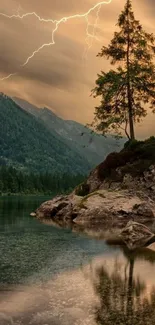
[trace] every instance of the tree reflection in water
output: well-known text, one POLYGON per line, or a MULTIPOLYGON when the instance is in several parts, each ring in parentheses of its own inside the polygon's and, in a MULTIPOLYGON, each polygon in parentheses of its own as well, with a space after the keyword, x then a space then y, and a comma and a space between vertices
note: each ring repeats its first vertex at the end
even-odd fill
POLYGON ((95 317, 97 325, 151 325, 155 324, 155 288, 153 288, 148 297, 146 289, 145 283, 138 278, 134 279, 134 265, 137 255, 133 254, 129 254, 126 250, 125 254, 127 258, 127 262, 125 267, 120 264, 118 260, 116 260, 112 273, 104 266, 100 267, 97 271, 97 279, 94 283, 95 289, 100 301, 100 306, 96 308, 95 317))

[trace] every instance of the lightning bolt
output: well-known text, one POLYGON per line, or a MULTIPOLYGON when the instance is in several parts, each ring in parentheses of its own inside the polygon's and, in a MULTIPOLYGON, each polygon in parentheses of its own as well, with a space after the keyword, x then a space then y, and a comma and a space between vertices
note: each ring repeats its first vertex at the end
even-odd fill
MULTIPOLYGON (((113 1, 111 0, 106 0, 108 1, 103 1, 99 2, 89 9, 86 13, 80 14, 79 13, 74 15, 63 17, 59 20, 47 19, 45 19, 41 17, 35 12, 31 12, 25 13, 21 15, 18 10, 17 14, 8 15, 0 12, 0 16, 2 16, 8 19, 24 19, 24 18, 33 16, 41 22, 52 23, 56 26, 55 27, 52 32, 52 41, 43 44, 38 48, 33 51, 31 55, 29 55, 25 62, 20 66, 23 67, 27 65, 31 59, 45 47, 49 47, 55 44, 55 40, 54 38, 55 34, 58 29, 58 28, 61 23, 65 23, 70 20, 78 18, 85 18, 87 23, 86 34, 86 42, 88 47, 88 51, 92 46, 93 42, 93 40, 95 37, 95 32, 97 25, 99 17, 99 13, 101 8, 103 4, 109 4, 113 1), (89 26, 90 26, 88 17, 91 12, 95 11, 95 9, 97 9, 96 18, 93 29, 93 33, 91 35, 89 32, 89 26), (91 39, 92 40, 89 45, 89 43, 88 39, 91 39)), ((0 79, 2 81, 8 79, 12 76, 16 75, 18 73, 17 72, 10 74, 7 76, 0 79)))
POLYGON ((85 38, 86 45, 83 56, 83 59, 87 59, 88 52, 92 46, 93 45, 93 41, 95 38, 98 42, 99 39, 96 37, 95 33, 98 23, 100 10, 101 10, 102 5, 100 4, 98 8, 97 9, 96 15, 96 19, 94 24, 90 24, 89 21, 88 14, 86 17, 87 26, 86 29, 86 40, 85 38), (92 34, 89 33, 89 26, 93 26, 93 30, 92 34))
POLYGON ((0 81, 6 80, 15 75, 17 75, 17 71, 16 73, 12 73, 2 78, 0 78, 0 81))
POLYGON ((21 10, 22 10, 22 8, 20 4, 18 4, 18 8, 17 9, 13 9, 13 12, 16 12, 17 15, 19 15, 21 10))
POLYGON ((17 10, 17 15, 20 15, 20 12, 22 9, 21 5, 19 3, 17 10))

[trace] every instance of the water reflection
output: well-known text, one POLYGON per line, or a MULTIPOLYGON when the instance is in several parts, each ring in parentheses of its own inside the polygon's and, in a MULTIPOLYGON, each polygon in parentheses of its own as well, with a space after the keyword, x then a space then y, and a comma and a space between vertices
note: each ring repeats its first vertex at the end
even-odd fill
POLYGON ((151 249, 142 249, 132 254, 121 246, 119 253, 117 250, 117 256, 109 254, 105 256, 104 254, 92 259, 90 263, 79 268, 58 274, 54 277, 38 286, 32 284, 31 286, 20 286, 8 287, 7 290, 0 291, 0 324, 10 325, 8 318, 8 323, 2 322, 2 317, 11 317, 12 321, 14 325, 94 325, 149 325, 155 324, 155 284, 154 275, 155 251, 151 249))
POLYGON ((118 259, 116 259, 112 270, 102 265, 101 267, 97 269, 97 279, 94 283, 95 291, 99 297, 100 301, 100 305, 96 310, 95 315, 96 323, 100 325, 111 325, 115 324, 122 325, 128 325, 155 324, 155 283, 152 283, 152 287, 148 293, 147 280, 148 279, 142 280, 139 273, 137 277, 134 274, 134 270, 135 262, 136 258, 140 259, 141 257, 148 260, 152 263, 155 263, 155 252, 148 249, 142 249, 133 253, 124 248, 123 252, 126 259, 126 263, 120 264, 118 259))
POLYGON ((5 197, 0 197, 0 228, 1 230, 4 226, 5 227, 13 225, 18 226, 21 221, 27 221, 27 223, 31 222, 32 223, 33 222, 32 218, 28 218, 25 220, 26 213, 28 217, 33 208, 37 208, 40 203, 47 199, 51 199, 49 197, 41 196, 3 196, 5 197))
MULTIPOLYGON (((0 325, 104 325, 151 325, 155 324, 155 249, 155 243, 148 248, 142 248, 131 253, 125 246, 112 245, 112 239, 107 246, 104 240, 97 240, 78 234, 79 229, 74 226, 73 233, 71 230, 57 229, 51 226, 43 225, 28 216, 38 205, 37 199, 6 198, 0 205, 0 251, 1 255, 0 272, 0 325)), ((92 229, 87 229, 88 234, 94 236, 92 229)))

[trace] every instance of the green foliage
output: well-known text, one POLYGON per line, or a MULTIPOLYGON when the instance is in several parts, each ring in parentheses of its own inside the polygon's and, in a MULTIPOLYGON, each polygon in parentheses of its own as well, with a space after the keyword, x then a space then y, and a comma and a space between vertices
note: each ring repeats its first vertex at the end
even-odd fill
POLYGON ((111 69, 108 73, 101 71, 96 81, 96 86, 92 91, 93 97, 101 96, 101 104, 96 108, 94 121, 92 124, 98 131, 102 131, 104 135, 109 132, 115 133, 121 135, 123 130, 128 138, 134 139, 134 130, 133 123, 142 121, 140 120, 147 115, 146 104, 149 104, 150 108, 155 112, 155 67, 153 59, 155 52, 155 39, 153 35, 145 32, 138 20, 135 19, 132 9, 131 1, 127 0, 124 10, 121 13, 118 20, 119 31, 114 33, 114 36, 108 47, 103 46, 100 53, 97 55, 100 57, 111 58, 111 65, 118 64, 117 68, 115 71, 111 69), (128 124, 130 127, 130 132, 128 132, 128 124))
POLYGON ((58 193, 68 192, 72 190, 78 184, 85 179, 83 175, 60 174, 54 175, 56 174, 51 174, 47 172, 45 173, 39 173, 35 174, 31 172, 30 173, 26 173, 19 171, 12 167, 4 166, 0 168, 0 193, 15 194, 23 193, 24 194, 31 194, 44 193, 48 194, 53 193, 57 194, 58 193))
POLYGON ((127 142, 124 147, 119 153, 115 152, 112 153, 108 155, 104 162, 99 165, 98 168, 98 175, 99 179, 103 181, 104 179, 109 178, 117 178, 118 174, 116 173, 116 169, 121 166, 121 177, 126 174, 128 173, 132 175, 133 176, 138 176, 142 175, 144 171, 148 169, 152 164, 155 164, 155 137, 150 137, 150 138, 144 141, 135 141, 127 142))
POLYGON ((85 182, 81 183, 83 184, 78 185, 76 189, 75 190, 75 194, 79 196, 87 196, 85 195, 89 194, 89 189, 90 191, 89 185, 85 182))
POLYGON ((125 141, 124 148, 125 149, 131 149, 131 150, 136 148, 139 147, 140 143, 141 143, 142 145, 143 141, 139 141, 134 139, 135 140, 130 141, 132 140, 130 140, 126 142, 125 141))
POLYGON ((0 165, 6 165, 15 167, 21 170, 45 173, 47 171, 53 174, 56 173, 86 174, 91 168, 87 160, 75 151, 67 146, 53 130, 52 134, 47 129, 42 121, 22 109, 9 98, 0 93, 0 165))

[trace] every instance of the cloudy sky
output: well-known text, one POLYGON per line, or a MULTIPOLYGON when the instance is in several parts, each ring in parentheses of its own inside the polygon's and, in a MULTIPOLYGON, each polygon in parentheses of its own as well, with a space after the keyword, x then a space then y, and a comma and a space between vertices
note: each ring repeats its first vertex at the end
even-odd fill
MULTIPOLYGON (((50 108, 60 116, 66 119, 73 119, 83 123, 91 122, 93 118, 94 108, 97 103, 90 95, 91 89, 94 87, 97 74, 101 69, 107 71, 109 67, 109 63, 105 59, 96 57, 102 46, 107 45, 113 35, 118 16, 125 4, 125 0, 112 0, 110 4, 103 4, 100 10, 98 24, 96 30, 96 37, 92 43, 92 38, 87 39, 87 18, 74 18, 60 24, 54 36, 55 45, 51 46, 46 46, 29 61, 23 68, 23 64, 34 51, 44 44, 52 42, 52 32, 55 27, 55 23, 40 21, 34 16, 28 16, 22 19, 23 20, 14 18, 10 19, 0 14, 0 78, 2 79, 12 73, 18 72, 17 74, 8 79, 0 80, 0 91, 12 96, 20 97, 40 107, 46 107, 50 108)), ((0 0, 0 13, 11 15, 18 14, 22 15, 28 12, 36 12, 41 18, 57 20, 79 13, 84 14, 92 7, 99 2, 96 0, 74 0, 70 1, 66 0, 18 0, 0 0)), ((155 33, 155 0, 133 0, 133 6, 136 18, 140 20, 146 30, 155 33)), ((150 133, 155 134, 154 128, 155 118, 149 115, 145 123, 138 127, 137 132, 138 135, 148 136, 150 133)), ((88 15, 89 26, 88 27, 88 32, 93 34, 93 27, 99 7, 98 7, 88 15)))

